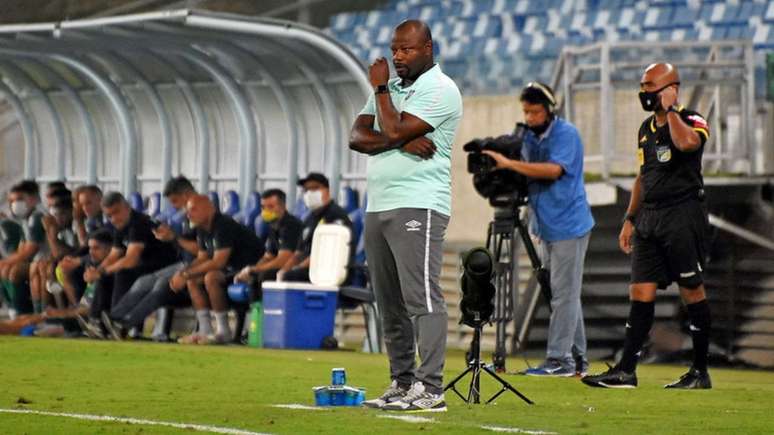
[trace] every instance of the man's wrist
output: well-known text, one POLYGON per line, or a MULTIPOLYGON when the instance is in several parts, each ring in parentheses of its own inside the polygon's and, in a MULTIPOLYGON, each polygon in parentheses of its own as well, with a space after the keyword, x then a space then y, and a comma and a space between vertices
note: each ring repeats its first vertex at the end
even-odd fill
POLYGON ((389 90, 386 84, 382 84, 384 85, 379 85, 375 86, 374 90, 375 94, 385 94, 389 93, 389 90))
POLYGON ((623 223, 626 223, 627 221, 633 224, 635 224, 636 216, 636 214, 632 213, 626 213, 623 220, 623 223))
POLYGON ((673 113, 679 113, 678 107, 675 105, 671 105, 667 108, 666 112, 668 113, 672 112, 673 113))

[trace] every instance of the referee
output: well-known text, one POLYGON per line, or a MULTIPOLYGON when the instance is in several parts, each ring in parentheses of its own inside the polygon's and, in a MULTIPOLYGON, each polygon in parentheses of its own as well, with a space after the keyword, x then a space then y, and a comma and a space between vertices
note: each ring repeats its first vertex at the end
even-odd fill
POLYGON ((440 283, 443 241, 451 210, 451 162, 452 146, 462 113, 462 98, 456 85, 433 60, 433 44, 430 30, 424 22, 410 19, 396 26, 391 43, 392 59, 398 77, 390 79, 386 58, 377 59, 369 69, 369 78, 374 90, 352 127, 350 149, 368 155, 368 202, 365 226, 365 247, 370 275, 380 311, 389 359, 391 384, 381 396, 364 402, 364 406, 394 411, 415 412, 437 412, 446 410, 442 383, 448 317, 440 283), (416 366, 415 355, 418 351, 420 361, 416 366))
POLYGON ((636 366, 641 347, 647 338, 654 319, 654 305, 657 289, 664 289, 674 281, 679 285, 681 297, 688 310, 694 351, 693 366, 681 378, 665 387, 683 389, 710 389, 712 384, 707 369, 710 322, 710 312, 703 283, 706 232, 708 223, 705 207, 701 163, 703 148, 709 137, 709 127, 702 115, 678 105, 679 75, 674 65, 660 63, 649 66, 642 77, 640 97, 643 110, 656 112, 643 122, 639 130, 637 153, 640 171, 634 183, 630 202, 619 238, 620 249, 631 256, 632 269, 630 291, 631 308, 627 323, 623 356, 617 365, 604 373, 582 378, 583 382, 590 386, 614 388, 632 388, 637 386, 636 366))

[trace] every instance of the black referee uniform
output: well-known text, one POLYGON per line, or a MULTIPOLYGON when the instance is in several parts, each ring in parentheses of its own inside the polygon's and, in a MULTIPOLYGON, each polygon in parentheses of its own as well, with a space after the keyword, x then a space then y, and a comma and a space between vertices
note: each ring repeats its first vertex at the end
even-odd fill
POLYGON ((681 152, 672 142, 668 124, 658 127, 654 114, 645 120, 639 130, 638 158, 640 166, 640 178, 642 190, 642 203, 635 221, 635 229, 632 241, 632 283, 656 282, 661 290, 673 282, 684 288, 695 289, 703 283, 706 249, 705 245, 708 222, 704 201, 703 178, 701 174, 701 162, 704 145, 709 137, 709 128, 704 118, 696 112, 678 106, 677 110, 682 120, 697 132, 702 145, 694 152, 681 152))

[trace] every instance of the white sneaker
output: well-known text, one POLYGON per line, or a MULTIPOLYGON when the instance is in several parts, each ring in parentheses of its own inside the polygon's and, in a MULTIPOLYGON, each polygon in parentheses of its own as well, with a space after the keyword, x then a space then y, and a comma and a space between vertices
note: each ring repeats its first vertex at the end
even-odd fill
POLYGON ((439 394, 434 394, 427 391, 424 385, 420 382, 415 382, 405 396, 399 400, 384 405, 382 409, 388 411, 398 411, 415 413, 424 412, 446 412, 447 409, 443 393, 439 394))
POLYGON ((399 386, 396 380, 393 380, 389 387, 385 391, 382 395, 375 399, 367 400, 362 403, 363 406, 371 408, 382 409, 385 405, 399 400, 407 394, 408 390, 399 386))

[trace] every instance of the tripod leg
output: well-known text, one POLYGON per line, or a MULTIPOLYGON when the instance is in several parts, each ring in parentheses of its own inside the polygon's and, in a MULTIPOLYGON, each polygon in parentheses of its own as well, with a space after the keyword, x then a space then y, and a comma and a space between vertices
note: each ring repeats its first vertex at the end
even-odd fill
POLYGON ((451 389, 453 389, 458 381, 460 380, 466 375, 473 369, 472 365, 471 365, 464 371, 447 384, 445 388, 444 387, 444 391, 451 389))
MULTIPOLYGON (((511 391, 527 403, 531 405, 535 403, 532 401, 517 390, 509 383, 496 374, 494 371, 486 367, 482 367, 484 371, 497 380, 502 385, 503 389, 507 389, 511 391)), ((489 403, 502 393, 505 390, 501 390, 486 403, 489 403)))
POLYGON ((472 376, 469 388, 468 396, 466 402, 466 403, 480 404, 480 379, 481 363, 474 364, 476 365, 471 365, 472 371, 472 376))

